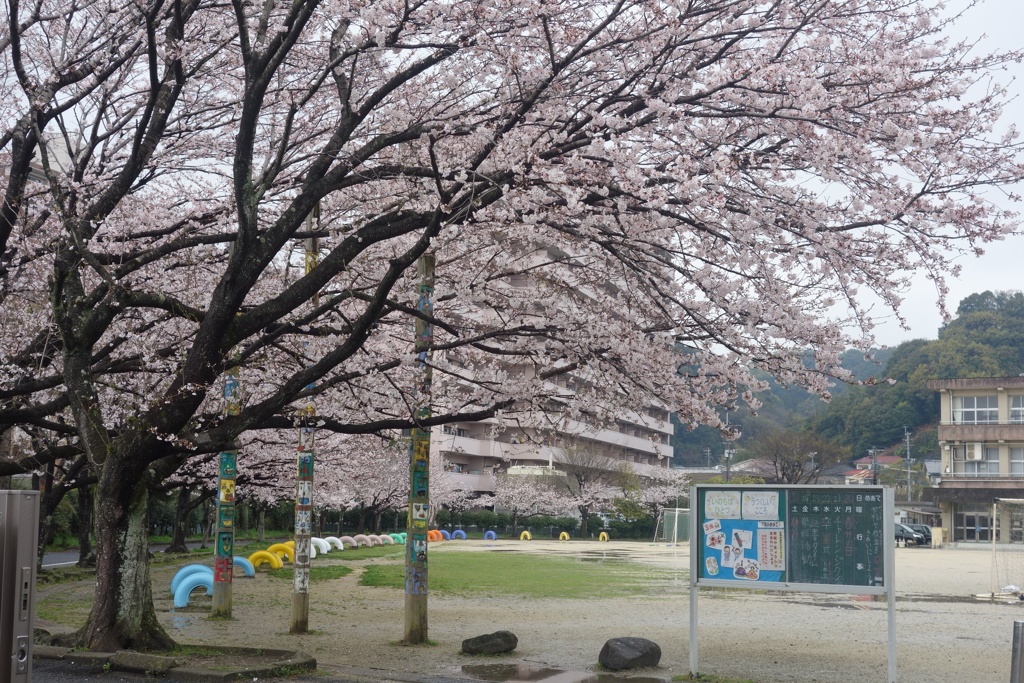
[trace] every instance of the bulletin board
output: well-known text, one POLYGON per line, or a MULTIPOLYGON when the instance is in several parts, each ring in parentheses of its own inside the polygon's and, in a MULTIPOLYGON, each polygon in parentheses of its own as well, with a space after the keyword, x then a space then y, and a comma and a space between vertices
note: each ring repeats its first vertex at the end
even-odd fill
POLYGON ((883 487, 852 486, 834 487, 782 485, 764 486, 699 485, 695 489, 691 516, 697 528, 691 538, 691 557, 696 557, 695 582, 702 585, 761 588, 773 583, 775 588, 823 592, 884 593, 886 584, 885 557, 893 532, 885 530, 886 520, 883 487))

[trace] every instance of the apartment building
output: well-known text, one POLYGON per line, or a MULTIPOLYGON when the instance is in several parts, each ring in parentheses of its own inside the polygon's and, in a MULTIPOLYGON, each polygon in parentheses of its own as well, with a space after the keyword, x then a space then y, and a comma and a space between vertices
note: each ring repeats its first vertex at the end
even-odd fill
POLYGON ((1024 521, 1019 513, 1006 512, 993 519, 993 503, 996 498, 1024 499, 1024 376, 1004 378, 975 378, 930 380, 927 386, 940 394, 941 414, 938 437, 942 460, 939 484, 925 493, 942 510, 942 525, 947 539, 958 542, 991 542, 994 538, 999 542, 1019 541, 1024 531, 1024 521))
MULTIPOLYGON (((494 420, 447 425, 432 432, 431 452, 443 456, 448 470, 463 488, 483 493, 493 491, 492 473, 503 468, 513 474, 544 474, 566 462, 583 458, 589 467, 614 472, 624 460, 641 476, 669 467, 673 427, 667 410, 652 406, 640 414, 623 410, 612 420, 604 419, 602 423, 553 419, 533 419, 524 415, 519 424, 550 425, 544 430, 527 427, 509 427, 496 432, 494 420)), ((562 249, 534 244, 507 245, 510 269, 522 271, 490 284, 492 305, 544 318, 549 303, 545 300, 554 284, 548 275, 542 276, 550 265, 559 264, 564 268, 587 270, 562 249)), ((555 375, 544 382, 550 401, 544 412, 559 417, 568 404, 588 395, 592 386, 584 370, 555 375)), ((572 284, 572 294, 580 302, 598 298, 602 288, 615 289, 615 283, 591 283, 584 285, 572 284)), ((457 350, 435 360, 451 366, 468 379, 474 379, 474 370, 462 361, 457 350)), ((488 305, 463 313, 484 327, 501 320, 488 305)), ((509 363, 508 374, 534 378, 535 367, 509 363)))
POLYGON ((614 424, 596 428, 589 424, 569 422, 558 432, 540 432, 532 430, 507 429, 497 434, 493 434, 494 420, 469 423, 457 423, 433 429, 431 450, 444 458, 446 468, 460 487, 482 493, 493 492, 493 472, 507 470, 513 474, 544 474, 568 459, 586 457, 588 462, 611 473, 623 462, 628 462, 636 473, 642 476, 655 470, 668 468, 671 456, 670 438, 673 428, 666 411, 650 408, 645 414, 623 413, 614 424))

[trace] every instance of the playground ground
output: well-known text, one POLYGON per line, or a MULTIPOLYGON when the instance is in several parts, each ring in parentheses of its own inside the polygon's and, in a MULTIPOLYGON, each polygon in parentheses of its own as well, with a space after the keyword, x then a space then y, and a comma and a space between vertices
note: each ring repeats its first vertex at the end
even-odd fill
MULTIPOLYGON (((288 635, 292 587, 288 581, 238 580, 235 584, 234 621, 210 621, 205 611, 170 611, 170 600, 157 597, 159 617, 174 638, 183 643, 301 650, 315 656, 322 671, 342 673, 349 667, 415 672, 422 675, 468 677, 463 667, 496 664, 554 668, 567 671, 595 671, 598 653, 607 638, 636 635, 658 642, 663 652, 660 668, 642 674, 663 679, 689 673, 688 548, 638 542, 472 541, 434 544, 430 552, 460 551, 545 553, 577 556, 588 561, 626 561, 650 564, 678 571, 659 594, 642 598, 582 599, 575 597, 536 600, 505 596, 469 599, 432 594, 429 603, 429 634, 434 646, 405 647, 398 643, 402 636, 404 600, 401 590, 358 586, 360 560, 353 574, 312 587, 309 635, 288 635), (520 639, 516 652, 502 657, 468 657, 460 653, 462 639, 501 629, 512 630, 520 639)), ((865 596, 704 589, 700 594, 700 672, 773 683, 777 681, 815 681, 819 683, 886 680, 886 604, 865 596)), ((897 548, 896 553, 896 621, 898 680, 916 683, 1008 680, 1013 622, 1024 617, 1024 601, 980 601, 974 596, 990 592, 990 554, 980 549, 897 548)), ((154 571, 154 595, 163 596, 174 569, 154 571)))

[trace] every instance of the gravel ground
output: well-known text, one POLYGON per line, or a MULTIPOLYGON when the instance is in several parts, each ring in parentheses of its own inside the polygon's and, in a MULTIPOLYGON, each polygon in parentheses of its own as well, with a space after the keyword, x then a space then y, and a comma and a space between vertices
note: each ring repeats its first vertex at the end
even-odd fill
MULTIPOLYGON (((366 667, 447 676, 466 676, 463 665, 514 664, 594 672, 598 653, 607 638, 636 635, 656 641, 664 651, 660 666, 643 674, 663 678, 689 673, 688 549, 642 542, 469 542, 437 543, 430 552, 455 550, 504 551, 569 554, 646 563, 677 569, 679 578, 658 596, 638 599, 553 599, 541 601, 502 596, 478 600, 432 595, 429 604, 429 631, 433 646, 401 647, 404 601, 402 591, 358 586, 358 572, 325 584, 313 584, 309 635, 288 635, 292 587, 288 581, 236 580, 234 592, 234 622, 207 620, 208 610, 170 611, 170 600, 157 599, 158 613, 173 637, 183 643, 234 645, 303 650, 315 656, 324 671, 344 671, 343 667, 366 667), (494 659, 460 655, 462 639, 508 628, 520 638, 514 654, 494 659)), ((820 683, 887 680, 887 604, 863 596, 703 589, 700 595, 700 673, 755 679, 758 683, 813 681, 820 683)), ((982 549, 897 548, 896 553, 896 627, 898 680, 912 683, 1006 681, 1009 677, 1013 620, 1024 619, 1024 603, 1016 600, 980 601, 973 596, 990 592, 990 554, 982 549)), ((173 570, 161 570, 154 575, 157 596, 163 596, 173 570)))

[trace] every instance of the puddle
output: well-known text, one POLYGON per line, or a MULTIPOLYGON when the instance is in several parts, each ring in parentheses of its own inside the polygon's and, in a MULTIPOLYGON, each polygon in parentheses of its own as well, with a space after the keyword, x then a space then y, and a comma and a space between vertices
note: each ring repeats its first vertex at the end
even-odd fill
POLYGON ((178 630, 189 629, 192 625, 193 618, 185 616, 172 616, 170 621, 171 629, 178 630))
MULTIPOLYGON (((1018 603, 1024 605, 1024 601, 1020 601, 1016 597, 997 596, 993 598, 988 595, 948 595, 926 594, 897 594, 895 603, 957 603, 962 604, 984 602, 989 602, 999 604, 1011 604, 1018 603)), ((813 604, 817 606, 859 610, 868 609, 856 603, 872 602, 885 603, 888 598, 884 595, 849 595, 851 602, 836 600, 812 600, 811 602, 791 599, 783 600, 789 603, 802 605, 813 604)))
POLYGON ((511 664, 463 665, 462 672, 479 680, 501 683, 515 681, 527 681, 551 683, 665 683, 665 679, 649 677, 622 677, 611 674, 580 671, 569 671, 527 663, 511 664))

